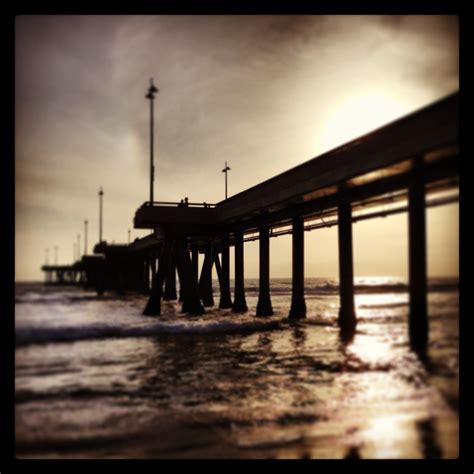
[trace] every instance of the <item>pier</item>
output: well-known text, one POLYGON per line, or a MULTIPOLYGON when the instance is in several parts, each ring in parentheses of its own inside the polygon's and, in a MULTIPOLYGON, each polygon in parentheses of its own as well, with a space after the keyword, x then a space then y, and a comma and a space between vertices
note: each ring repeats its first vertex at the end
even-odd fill
MULTIPOLYGON (((43 266, 51 281, 75 280, 82 275, 84 285, 96 288, 99 294, 109 290, 118 292, 139 291, 150 295, 143 313, 150 316, 160 316, 161 299, 182 301, 182 311, 191 314, 201 314, 214 305, 237 312, 247 311, 244 283, 244 242, 252 240, 259 241, 259 291, 255 317, 267 317, 273 314, 269 281, 271 239, 286 234, 292 234, 292 298, 287 317, 294 319, 307 317, 304 290, 305 232, 329 226, 338 226, 338 238, 340 302, 338 321, 342 338, 350 339, 356 330, 357 318, 354 302, 354 279, 352 226, 354 222, 403 212, 408 214, 409 266, 409 306, 408 331, 411 347, 418 351, 426 350, 429 338, 427 305, 426 208, 456 202, 459 182, 458 94, 454 94, 426 107, 215 204, 153 201, 153 188, 150 186, 150 199, 137 209, 133 220, 135 229, 151 229, 154 233, 128 244, 113 245, 102 242, 102 227, 100 241, 94 248, 94 258, 85 258, 68 268, 43 266), (234 296, 230 291, 230 251, 234 252, 234 296), (219 300, 215 299, 212 284, 213 266, 217 272, 219 284, 219 300), (177 277, 179 282, 179 295, 176 286, 177 277), (385 210, 387 203, 394 207, 385 210)), ((154 167, 151 162, 150 167, 153 178, 154 167)))

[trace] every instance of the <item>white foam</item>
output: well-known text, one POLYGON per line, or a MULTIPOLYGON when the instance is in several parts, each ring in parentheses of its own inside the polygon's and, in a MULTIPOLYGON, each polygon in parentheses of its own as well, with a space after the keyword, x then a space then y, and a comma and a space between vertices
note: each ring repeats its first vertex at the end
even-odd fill
POLYGON ((258 331, 276 329, 280 327, 279 321, 275 319, 263 321, 246 320, 220 321, 180 321, 176 322, 160 321, 149 323, 140 323, 129 325, 104 323, 78 327, 65 326, 42 328, 16 328, 16 345, 24 345, 38 343, 69 341, 103 338, 136 337, 150 336, 162 334, 188 333, 193 334, 226 333, 250 331, 258 331))

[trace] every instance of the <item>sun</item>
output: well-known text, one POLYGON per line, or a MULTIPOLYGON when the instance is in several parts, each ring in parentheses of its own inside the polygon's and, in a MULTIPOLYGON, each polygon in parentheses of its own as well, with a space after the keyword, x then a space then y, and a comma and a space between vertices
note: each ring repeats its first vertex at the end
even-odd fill
POLYGON ((349 99, 341 103, 329 116, 326 121, 320 137, 320 147, 322 152, 330 150, 360 136, 388 123, 408 113, 408 108, 404 101, 383 92, 374 91, 353 96, 349 99))

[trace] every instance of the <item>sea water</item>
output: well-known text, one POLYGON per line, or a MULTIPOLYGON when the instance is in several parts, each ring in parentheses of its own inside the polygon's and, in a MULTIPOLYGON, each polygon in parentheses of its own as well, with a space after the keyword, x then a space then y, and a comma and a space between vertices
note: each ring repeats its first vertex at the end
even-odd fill
MULTIPOLYGON (((351 342, 341 342, 336 322, 339 304, 337 282, 329 279, 305 279, 307 319, 296 321, 287 320, 291 298, 291 279, 271 279, 273 317, 255 317, 259 280, 246 279, 247 313, 238 314, 212 307, 202 316, 183 315, 179 302, 163 302, 161 317, 142 316, 147 299, 146 295, 106 293, 103 297, 77 287, 46 286, 42 284, 16 284, 15 419, 16 456, 22 458, 457 458, 459 419, 458 410, 459 375, 458 370, 458 291, 456 279, 430 279, 428 292, 430 341, 426 357, 420 357, 410 350, 408 342, 408 295, 405 283, 392 277, 356 278, 357 333, 351 342)), ((215 283, 214 298, 217 306, 219 297, 215 283)))

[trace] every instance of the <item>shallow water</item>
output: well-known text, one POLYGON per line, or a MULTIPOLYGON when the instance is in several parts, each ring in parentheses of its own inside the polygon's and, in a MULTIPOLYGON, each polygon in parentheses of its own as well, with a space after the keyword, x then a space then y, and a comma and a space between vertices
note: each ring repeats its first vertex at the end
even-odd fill
POLYGON ((430 281, 429 305, 430 321, 430 347, 425 361, 409 350, 407 338, 407 287, 393 279, 359 279, 356 299, 358 326, 352 343, 341 343, 336 323, 338 304, 337 286, 331 280, 307 279, 307 320, 291 323, 287 318, 290 302, 290 280, 272 280, 272 303, 276 314, 269 318, 255 318, 257 280, 246 280, 248 313, 239 315, 213 307, 200 317, 181 314, 179 303, 163 302, 161 318, 141 316, 147 297, 139 295, 97 297, 95 293, 72 287, 46 287, 40 284, 16 284, 16 448, 18 457, 129 458, 418 458, 433 457, 452 458, 458 456, 458 293, 451 281, 430 281))

